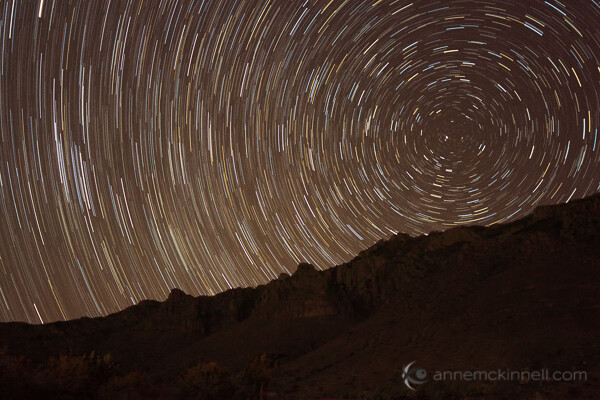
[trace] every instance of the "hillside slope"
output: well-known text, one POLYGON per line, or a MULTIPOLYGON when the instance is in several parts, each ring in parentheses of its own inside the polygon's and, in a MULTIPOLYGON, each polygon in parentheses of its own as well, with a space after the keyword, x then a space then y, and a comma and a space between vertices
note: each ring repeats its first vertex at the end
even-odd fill
MULTIPOLYGON (((461 227, 420 237, 399 234, 366 250, 349 262, 322 272, 302 263, 294 274, 255 288, 235 289, 213 296, 192 297, 174 288, 166 302, 147 301, 106 317, 38 325, 19 323, 0 323, 0 346, 5 346, 5 357, 23 355, 34 365, 42 365, 53 356, 110 353, 122 374, 139 368, 148 378, 143 398, 193 397, 203 392, 206 398, 257 398, 261 395, 272 398, 411 398, 416 395, 426 398, 600 398, 599 376, 600 368, 600 195, 562 205, 539 207, 532 215, 513 223, 488 227, 461 227), (434 382, 430 373, 440 370, 492 370, 500 368, 523 369, 586 370, 587 380, 575 382, 434 382), (228 381, 227 392, 215 392, 214 385, 197 384, 173 390, 174 383, 188 376, 184 371, 201 362, 227 370, 219 379, 228 381), (412 361, 430 372, 429 381, 413 392, 402 383, 402 366, 412 361)), ((45 382, 37 369, 26 376, 36 381, 30 394, 43 393, 45 382)), ((0 365, 0 379, 12 379, 20 373, 5 366, 0 365)), ((62 397, 77 394, 77 390, 62 392, 62 397)), ((97 397, 102 394, 86 391, 84 396, 97 397)), ((23 394, 19 385, 10 390, 23 394)))

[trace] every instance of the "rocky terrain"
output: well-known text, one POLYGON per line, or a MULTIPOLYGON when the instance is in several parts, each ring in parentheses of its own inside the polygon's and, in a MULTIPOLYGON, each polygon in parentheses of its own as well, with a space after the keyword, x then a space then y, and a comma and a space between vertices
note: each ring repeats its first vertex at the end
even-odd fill
POLYGON ((562 205, 538 207, 529 217, 507 224, 488 227, 460 227, 419 237, 398 234, 367 249, 347 263, 321 272, 308 264, 301 264, 292 276, 283 275, 269 283, 255 288, 235 289, 213 296, 192 297, 175 288, 164 302, 148 300, 109 316, 38 325, 0 323, 0 398, 78 398, 337 399, 540 399, 600 398, 600 195, 562 205), (436 371, 499 370, 585 371, 585 379, 570 381, 500 380, 450 381, 433 379, 436 371), (403 366, 413 361, 428 372, 426 382, 410 389, 404 384, 403 366))

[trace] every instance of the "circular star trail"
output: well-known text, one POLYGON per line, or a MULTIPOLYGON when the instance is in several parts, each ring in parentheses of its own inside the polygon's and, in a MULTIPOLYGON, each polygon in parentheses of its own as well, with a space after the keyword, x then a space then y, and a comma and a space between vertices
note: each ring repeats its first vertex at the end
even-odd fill
POLYGON ((526 215, 538 204, 559 203, 598 192, 600 181, 600 144, 598 138, 600 91, 600 1, 583 1, 309 1, 208 1, 101 1, 5 0, 0 7, 0 321, 21 320, 35 323, 112 313, 146 298, 164 299, 173 286, 198 296, 266 282, 305 260, 323 269, 340 263, 376 241, 400 231, 415 235, 460 225, 501 223, 526 215))

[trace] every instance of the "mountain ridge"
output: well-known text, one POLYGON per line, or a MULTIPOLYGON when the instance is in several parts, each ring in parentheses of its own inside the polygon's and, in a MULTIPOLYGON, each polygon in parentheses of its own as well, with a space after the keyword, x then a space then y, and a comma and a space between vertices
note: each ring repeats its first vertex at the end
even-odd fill
MULTIPOLYGON (((39 363, 62 354, 110 353, 123 370, 142 369, 163 384, 180 376, 182 371, 201 360, 220 363, 235 375, 247 370, 250 364, 263 355, 276 361, 279 377, 270 381, 270 395, 275 398, 317 398, 321 396, 357 396, 380 391, 384 399, 412 395, 402 382, 401 366, 415 359, 428 368, 533 368, 540 366, 589 368, 589 376, 580 395, 599 394, 597 376, 600 353, 596 339, 600 331, 600 303, 596 294, 600 280, 600 194, 561 205, 541 206, 523 219, 489 227, 461 226, 416 237, 399 233, 368 248, 348 262, 320 272, 303 262, 295 272, 254 288, 236 288, 211 296, 194 297, 174 288, 164 302, 146 300, 108 316, 37 325, 13 322, 0 324, 0 346, 39 363)), ((535 385, 535 394, 523 386, 493 389, 479 387, 480 395, 510 393, 551 396, 550 392, 574 389, 568 385, 551 386, 548 394, 535 385)), ((436 399, 435 387, 444 387, 447 393, 458 393, 465 388, 431 384, 420 393, 436 399)))

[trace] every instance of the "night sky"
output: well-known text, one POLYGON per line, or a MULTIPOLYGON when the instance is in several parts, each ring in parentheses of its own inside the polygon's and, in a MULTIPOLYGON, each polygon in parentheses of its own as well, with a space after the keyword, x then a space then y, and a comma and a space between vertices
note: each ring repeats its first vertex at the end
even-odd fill
POLYGON ((491 225, 523 217, 540 204, 561 203, 600 191, 600 150, 597 135, 600 122, 600 0, 499 1, 217 0, 192 1, 3 0, 0 6, 0 321, 20 320, 35 323, 112 313, 147 298, 163 300, 174 286, 194 295, 213 294, 235 287, 262 284, 306 260, 322 270, 350 259, 359 251, 399 231, 415 235, 467 224, 491 225))

